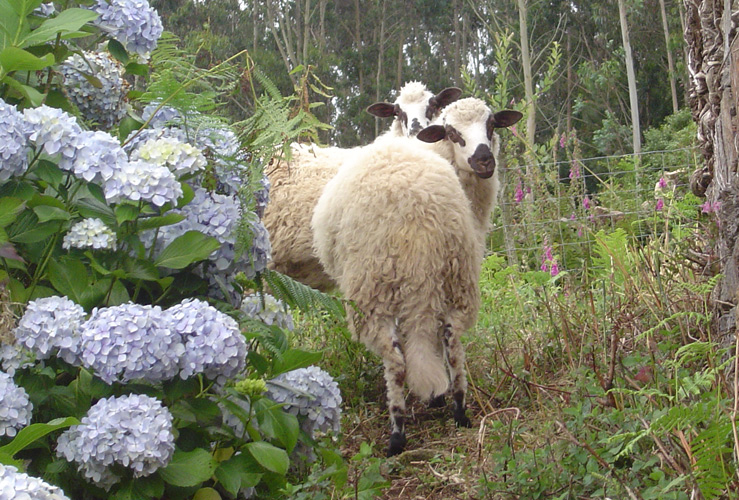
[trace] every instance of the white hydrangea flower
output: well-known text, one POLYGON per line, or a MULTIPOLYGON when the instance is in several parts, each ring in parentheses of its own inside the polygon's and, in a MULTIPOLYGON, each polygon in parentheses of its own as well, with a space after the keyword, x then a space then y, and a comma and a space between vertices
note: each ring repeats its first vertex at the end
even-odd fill
POLYGON ((104 193, 107 201, 113 203, 118 203, 124 201, 148 201, 159 207, 169 202, 175 203, 183 194, 182 188, 172 172, 165 167, 159 166, 140 160, 124 163, 103 186, 104 193))
POLYGON ((46 359, 54 354, 71 364, 76 364, 79 342, 79 330, 85 316, 83 308, 66 297, 53 296, 29 301, 25 312, 14 331, 16 342, 36 355, 37 359, 46 359))
POLYGON ((62 110, 45 105, 35 108, 26 108, 23 113, 30 130, 29 141, 39 149, 42 148, 49 155, 60 155, 59 167, 65 170, 72 170, 73 162, 77 150, 76 142, 83 129, 77 124, 76 118, 62 110))
POLYGON ((275 325, 291 331, 294 330, 294 322, 287 306, 281 301, 269 294, 245 296, 239 308, 249 317, 263 322, 268 325, 275 325))
POLYGON ((187 143, 171 137, 161 137, 163 138, 153 139, 148 141, 139 146, 131 155, 131 160, 144 160, 155 165, 168 167, 178 179, 184 175, 196 172, 204 169, 207 164, 206 160, 201 151, 193 146, 187 143))
POLYGON ((91 248, 97 250, 116 250, 116 234, 98 218, 91 218, 82 220, 73 225, 63 239, 63 248, 68 250, 72 248, 85 249, 91 248))
POLYGON ((85 119, 98 123, 103 129, 109 129, 123 118, 126 113, 126 97, 130 86, 123 76, 124 70, 122 64, 114 59, 106 52, 84 52, 84 57, 79 54, 74 54, 62 63, 59 69, 64 78, 64 90, 72 103, 76 104, 85 119), (100 84, 98 88, 87 79, 88 75, 94 76, 100 84))
POLYGON ((0 464, 0 500, 70 500, 59 487, 49 484, 38 478, 20 472, 13 466, 0 464))
POLYGON ((16 385, 12 377, 7 373, 0 371, 0 436, 15 436, 18 430, 26 426, 30 423, 32 414, 33 406, 25 389, 16 385))
POLYGON ((169 463, 174 453, 173 416, 159 400, 146 395, 132 394, 124 396, 102 399, 90 408, 79 424, 65 431, 58 440, 56 454, 71 462, 76 462, 79 470, 88 479, 107 490, 120 479, 113 471, 113 466, 122 466, 132 470, 134 477, 148 476, 169 463))

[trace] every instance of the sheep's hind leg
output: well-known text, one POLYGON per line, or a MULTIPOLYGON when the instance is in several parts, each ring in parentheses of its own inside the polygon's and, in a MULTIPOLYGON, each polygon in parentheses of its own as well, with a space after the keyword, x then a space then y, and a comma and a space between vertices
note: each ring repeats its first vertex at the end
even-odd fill
POLYGON ((445 352, 450 371, 452 386, 452 393, 454 404, 453 417, 457 426, 464 427, 471 427, 471 422, 466 413, 466 405, 465 396, 467 388, 467 382, 465 366, 465 353, 460 339, 461 333, 461 329, 456 329, 450 324, 446 324, 444 330, 444 344, 445 352))
POLYGON ((383 360, 385 382, 386 380, 388 405, 392 430, 386 456, 393 456, 402 452, 406 446, 405 423, 405 408, 404 385, 406 373, 405 361, 400 342, 397 336, 395 324, 391 322, 383 326, 383 330, 376 340, 383 360))

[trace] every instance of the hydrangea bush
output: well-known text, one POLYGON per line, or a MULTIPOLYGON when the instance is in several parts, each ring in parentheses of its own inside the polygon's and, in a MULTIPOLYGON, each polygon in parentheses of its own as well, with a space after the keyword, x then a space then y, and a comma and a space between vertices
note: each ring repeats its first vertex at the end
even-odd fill
POLYGON ((195 105, 200 95, 188 93, 186 82, 176 89, 146 94, 147 82, 155 83, 157 72, 185 70, 182 79, 208 77, 183 56, 173 61, 171 49, 158 59, 157 46, 163 29, 157 13, 145 0, 97 0, 90 6, 57 11, 52 5, 18 4, 18 19, 9 19, 3 29, 34 34, 12 47, 34 69, 6 71, 0 85, 0 281, 18 318, 8 340, 3 333, 0 355, 0 498, 95 498, 188 499, 216 492, 223 498, 274 497, 287 486, 292 452, 317 446, 314 431, 336 431, 337 400, 329 375, 298 371, 317 362, 321 355, 290 346, 290 332, 294 327, 286 307, 270 298, 263 309, 240 308, 245 288, 262 288, 271 254, 269 236, 260 219, 268 199, 269 185, 260 168, 272 155, 256 156, 247 152, 235 130, 195 105), (306 401, 276 391, 270 394, 267 381, 291 372, 288 382, 304 394, 316 390, 306 401), (306 402, 326 401, 325 413, 306 402))

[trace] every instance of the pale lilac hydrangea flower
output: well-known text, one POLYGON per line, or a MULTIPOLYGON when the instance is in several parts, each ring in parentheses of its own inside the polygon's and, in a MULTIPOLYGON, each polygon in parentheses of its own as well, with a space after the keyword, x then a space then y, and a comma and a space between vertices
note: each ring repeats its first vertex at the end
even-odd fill
POLYGON ((267 176, 263 175, 260 181, 261 188, 254 192, 255 204, 255 212, 260 219, 263 217, 265 209, 269 202, 269 193, 271 188, 271 184, 267 176))
POLYGON ((59 167, 65 170, 71 170, 76 152, 76 141, 82 130, 78 124, 76 118, 62 110, 45 105, 35 108, 28 108, 24 110, 24 117, 30 128, 29 141, 38 149, 42 149, 49 155, 60 155, 59 167))
POLYGON ((32 366, 35 364, 35 355, 29 350, 16 342, 13 343, 0 343, 0 369, 12 376, 14 376, 17 370, 32 366))
POLYGON ((154 114, 155 110, 159 107, 159 103, 153 103, 144 107, 142 113, 142 117, 145 122, 149 120, 149 126, 153 129, 166 126, 168 124, 181 121, 181 115, 178 110, 169 106, 164 106, 154 114))
POLYGON ((50 484, 39 478, 20 472, 13 466, 0 464, 0 500, 70 500, 59 487, 50 484))
POLYGON ((116 250, 116 235, 100 218, 89 218, 80 221, 73 225, 63 239, 62 247, 68 250, 72 248, 83 249, 106 250, 116 250))
POLYGON ((56 8, 52 2, 47 3, 42 3, 35 9, 34 9, 33 13, 42 17, 50 17, 57 13, 56 8))
POLYGON ((124 45, 127 51, 147 58, 149 53, 154 50, 163 31, 163 27, 159 15, 146 0, 97 0, 96 4, 91 8, 100 15, 93 23, 98 26, 124 45))
POLYGON ((164 137, 177 139, 183 142, 187 142, 187 134, 182 130, 175 127, 158 127, 156 128, 148 128, 140 130, 135 130, 130 133, 124 142, 124 149, 128 154, 132 154, 139 147, 150 140, 159 139, 164 137))
POLYGON ((78 54, 74 54, 62 63, 59 69, 64 78, 64 90, 70 101, 77 105, 83 117, 87 120, 98 123, 103 129, 109 129, 123 118, 126 113, 126 100, 129 84, 123 78, 124 69, 121 63, 115 60, 107 52, 84 52, 84 57, 78 54), (85 76, 90 74, 100 83, 100 87, 94 86, 85 76))
POLYGON ((25 122, 23 114, 18 111, 15 106, 0 100, 0 182, 4 182, 11 177, 21 175, 28 169, 28 154, 30 149, 27 144, 30 131, 29 125, 25 122))
POLYGON ((329 374, 316 366, 297 369, 280 375, 269 381, 266 396, 277 403, 284 403, 283 409, 292 414, 299 417, 305 417, 300 427, 311 436, 316 437, 318 432, 336 434, 340 432, 340 422, 342 397, 337 383, 329 374))
POLYGON ((0 436, 7 436, 11 437, 15 436, 18 430, 26 426, 30 423, 33 406, 26 391, 21 387, 16 385, 11 375, 4 372, 0 371, 0 436))
POLYGON ((271 259, 271 246, 269 238, 269 234, 265 226, 256 216, 248 217, 248 222, 253 235, 250 248, 247 253, 248 265, 245 271, 247 278, 251 279, 255 277, 257 273, 263 272, 266 268, 268 263, 271 259))
POLYGON ((82 131, 75 142, 76 151, 72 165, 72 172, 78 177, 90 182, 102 185, 113 177, 116 172, 122 169, 128 161, 128 157, 118 141, 108 133, 103 131, 82 131))
POLYGON ((160 307, 156 306, 128 303, 117 306, 92 310, 91 318, 80 327, 80 357, 82 364, 108 384, 138 380, 157 382, 173 379, 178 373, 180 360, 185 350, 181 337, 171 329, 166 316, 160 307))
POLYGON ((165 166, 174 173, 178 179, 184 175, 194 173, 204 169, 207 163, 205 158, 200 150, 187 143, 171 137, 164 137, 157 139, 152 139, 140 145, 131 155, 131 160, 143 160, 159 166, 165 166))
POLYGON ((247 351, 246 341, 234 319, 219 311, 206 302, 196 299, 185 299, 180 303, 167 309, 164 313, 167 324, 184 342, 184 352, 180 360, 180 377, 184 379, 202 373, 208 378, 222 384, 240 373, 244 370, 247 351))
POLYGON ((265 294, 245 296, 239 309, 252 319, 258 320, 268 325, 274 325, 290 331, 294 330, 294 321, 286 305, 281 301, 269 294, 265 294))
POLYGON ((165 167, 159 166, 140 160, 124 163, 103 186, 106 200, 111 203, 117 203, 125 201, 143 201, 150 202, 159 207, 169 202, 174 203, 183 195, 182 187, 170 170, 165 167))
POLYGON ((82 307, 66 297, 53 296, 29 301, 25 312, 14 331, 16 342, 20 345, 30 350, 39 359, 46 359, 54 354, 70 364, 76 364, 78 353, 80 328, 85 318, 85 313, 82 307))
POLYGON ((113 468, 122 466, 132 470, 134 477, 148 476, 169 463, 175 450, 173 430, 173 416, 159 400, 146 395, 132 394, 119 397, 112 397, 100 400, 88 410, 87 415, 81 419, 81 423, 65 431, 58 440, 56 454, 70 462, 76 462, 79 471, 88 479, 99 486, 108 489, 119 480, 118 476, 113 472, 113 468))

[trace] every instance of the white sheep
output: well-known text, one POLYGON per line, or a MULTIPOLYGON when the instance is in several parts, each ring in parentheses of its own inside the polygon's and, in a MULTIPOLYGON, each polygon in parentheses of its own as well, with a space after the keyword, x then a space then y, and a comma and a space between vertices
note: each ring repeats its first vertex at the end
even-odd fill
POLYGON ((312 222, 315 250, 326 272, 336 281, 346 298, 354 301, 357 311, 350 310, 350 325, 356 337, 383 359, 392 432, 387 455, 400 454, 406 443, 404 428, 405 412, 404 381, 420 399, 439 401, 450 388, 455 404, 453 416, 457 425, 470 426, 470 421, 465 412, 466 375, 460 335, 475 324, 480 301, 478 280, 485 243, 485 236, 497 189, 495 170, 499 140, 493 129, 513 125, 522 115, 512 110, 494 113, 479 99, 464 99, 449 105, 441 115, 442 123, 419 131, 418 138, 428 142, 440 141, 430 147, 407 138, 388 139, 363 148, 344 163, 337 174, 326 186, 315 209, 312 222))
MULTIPOLYGON (((269 233, 272 246, 272 259, 270 267, 314 288, 326 291, 335 287, 335 283, 323 270, 312 249, 313 236, 310 227, 313 210, 324 187, 345 160, 357 152, 359 148, 347 149, 333 147, 323 148, 312 145, 292 144, 292 158, 289 162, 279 161, 266 172, 271 183, 270 200, 262 220, 269 233)), ((448 88, 435 95, 420 82, 410 82, 403 87, 395 103, 375 103, 367 111, 379 117, 395 117, 389 131, 381 137, 398 136, 412 136, 438 116, 443 107, 459 98, 461 90, 457 88, 448 88)))

